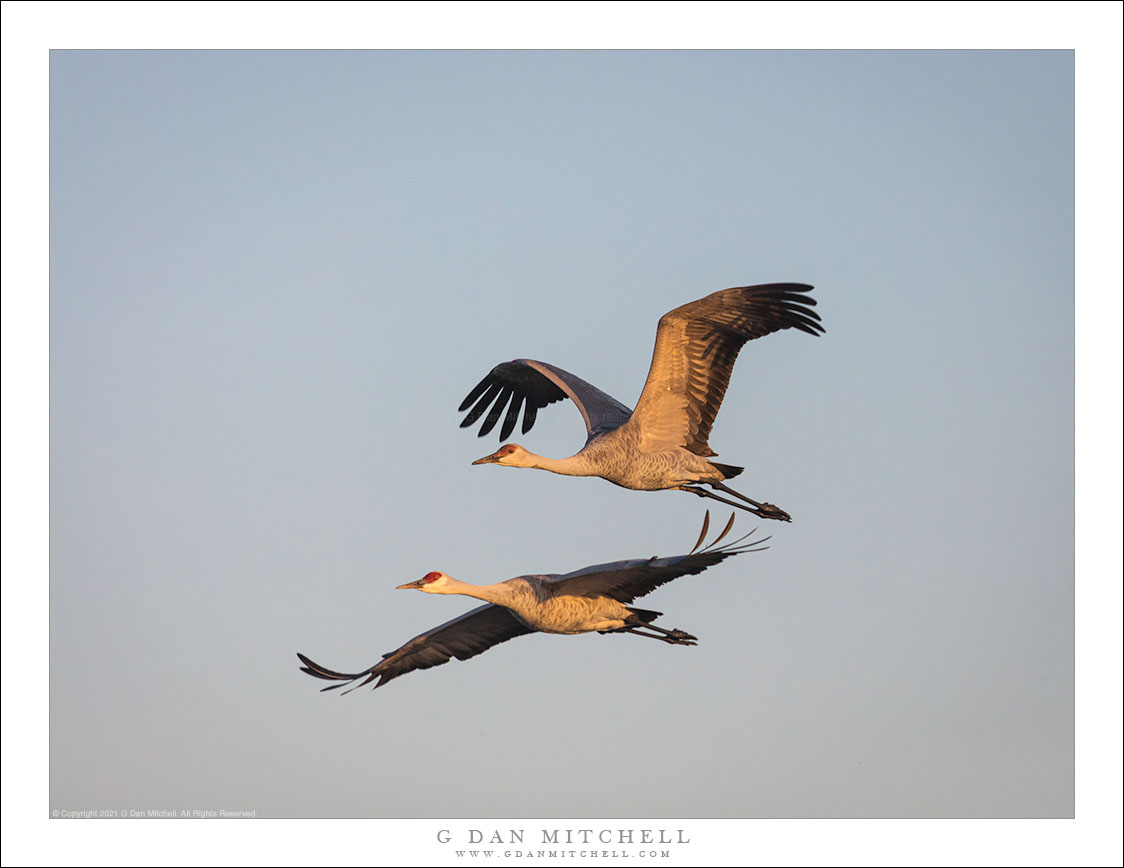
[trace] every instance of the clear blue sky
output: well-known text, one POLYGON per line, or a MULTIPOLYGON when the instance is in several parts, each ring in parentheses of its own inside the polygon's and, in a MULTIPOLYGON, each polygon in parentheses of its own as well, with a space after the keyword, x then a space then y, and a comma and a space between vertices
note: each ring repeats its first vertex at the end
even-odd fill
MULTIPOLYGON (((272 817, 483 818, 1066 817, 1074 815, 1074 355, 1074 56, 1072 52, 53 52, 50 61, 50 809, 221 808, 272 817), (475 605, 468 600, 393 590, 433 569, 476 583, 691 548, 705 504, 679 493, 633 493, 602 482, 469 464, 501 442, 458 429, 457 403, 494 363, 525 355, 559 364, 633 405, 648 368, 656 321, 665 310, 723 287, 770 281, 811 282, 827 335, 775 334, 744 349, 710 442, 724 461, 747 466, 738 489, 791 511, 793 524, 763 523, 772 547, 666 586, 640 602, 702 640, 688 649, 621 636, 532 636, 341 699, 298 671, 297 650, 337 669, 363 669, 410 637, 475 605)), ((520 443, 552 457, 572 454, 584 436, 570 404, 550 406, 520 443)))
MULTIPOLYGON (((802 816, 1062 816, 1073 813, 1073 323, 1072 54, 1056 54, 55 53, 52 58, 52 806, 138 801, 245 804, 269 815, 454 816, 477 800, 481 815, 802 816), (646 601, 703 639, 698 649, 665 648, 623 637, 537 637, 400 681, 373 696, 319 697, 293 653, 356 669, 472 602, 394 593, 393 586, 437 568, 477 582, 691 548, 704 505, 679 493, 637 494, 598 482, 469 465, 495 446, 457 428, 459 400, 494 363, 523 355, 554 361, 633 403, 647 371, 656 320, 669 308, 725 286, 773 280, 813 282, 827 336, 774 335, 743 352, 711 441, 723 457, 748 466, 740 487, 786 507, 796 522, 773 528, 773 549, 663 590, 646 601), (640 767, 589 790, 569 751, 618 743, 640 767), (557 785, 522 792, 529 761, 557 785), (166 751, 170 726, 198 733, 184 750, 166 751), (125 751, 114 749, 122 720, 144 723, 125 751), (423 750, 385 749, 427 734, 440 738, 423 750)), ((573 408, 552 407, 526 441, 545 454, 570 454, 584 440, 573 408)))

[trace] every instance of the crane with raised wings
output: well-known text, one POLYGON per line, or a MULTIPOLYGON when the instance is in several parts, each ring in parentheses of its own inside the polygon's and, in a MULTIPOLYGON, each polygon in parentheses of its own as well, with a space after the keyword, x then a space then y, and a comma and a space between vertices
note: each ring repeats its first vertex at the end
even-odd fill
POLYGON ((458 409, 468 412, 460 427, 469 427, 484 417, 478 436, 487 435, 502 418, 500 440, 507 440, 523 411, 522 431, 525 435, 534 425, 539 410, 566 397, 573 401, 586 423, 587 439, 583 449, 565 459, 542 457, 513 442, 472 463, 542 469, 567 476, 597 476, 631 490, 682 490, 746 510, 764 518, 791 521, 788 513, 772 504, 755 501, 725 485, 724 481, 740 474, 745 468, 709 460, 717 454, 707 443, 739 352, 746 342, 790 327, 815 336, 823 332, 807 284, 776 283, 724 289, 674 309, 660 318, 650 371, 634 411, 579 377, 545 362, 525 358, 499 364, 472 389, 458 409), (732 501, 700 486, 707 485, 739 499, 732 501))

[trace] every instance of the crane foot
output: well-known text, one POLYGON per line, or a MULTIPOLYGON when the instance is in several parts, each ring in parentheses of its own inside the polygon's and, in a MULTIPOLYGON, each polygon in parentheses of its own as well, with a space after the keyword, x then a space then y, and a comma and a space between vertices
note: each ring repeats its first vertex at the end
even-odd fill
POLYGON ((627 626, 604 632, 625 632, 658 640, 672 645, 697 645, 697 637, 678 629, 669 630, 650 624, 627 626), (645 632, 647 628, 658 632, 645 632))
POLYGON ((690 485, 678 485, 678 490, 686 491, 704 498, 709 498, 749 512, 761 518, 792 522, 791 517, 788 513, 776 506, 768 503, 760 503, 749 498, 718 482, 707 483, 739 498, 742 502, 734 501, 701 488, 690 485))
POLYGON ((772 504, 766 503, 761 503, 759 508, 756 512, 761 518, 778 520, 787 522, 791 522, 791 517, 788 513, 772 504))

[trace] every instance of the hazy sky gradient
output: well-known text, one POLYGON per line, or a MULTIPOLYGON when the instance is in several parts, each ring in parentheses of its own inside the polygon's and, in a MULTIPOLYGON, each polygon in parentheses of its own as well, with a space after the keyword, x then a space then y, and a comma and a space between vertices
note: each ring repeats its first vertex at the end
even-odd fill
MULTIPOLYGON (((1065 817, 1074 815, 1074 61, 1072 52, 53 52, 51 56, 51 808, 226 808, 279 817, 1065 817), (723 287, 771 280, 813 283, 826 336, 786 332, 746 345, 710 441, 725 462, 747 465, 737 488, 792 512, 793 524, 760 523, 772 546, 661 588, 641 602, 702 641, 683 649, 623 636, 532 636, 341 699, 298 671, 297 650, 341 670, 365 668, 412 636, 475 605, 392 590, 434 568, 475 583, 691 548, 705 504, 680 493, 632 493, 603 482, 469 464, 501 442, 458 430, 458 402, 494 363, 525 355, 559 364, 633 405, 648 369, 656 321, 665 310, 723 287)), ((544 409, 532 433, 511 438, 551 457, 572 454, 584 439, 580 417, 568 403, 544 409)))
MULTIPOLYGON (((54 53, 52 64, 52 806, 134 803, 244 806, 272 816, 479 816, 1066 816, 1073 812, 1073 455, 1073 63, 1070 53, 54 53), (296 667, 297 649, 338 668, 362 668, 415 633, 468 608, 465 601, 394 593, 393 586, 436 568, 478 583, 691 547, 704 507, 681 493, 639 494, 592 481, 468 465, 495 445, 457 430, 459 398, 495 363, 525 354, 563 365, 633 404, 646 373, 656 321, 666 309, 725 286, 773 280, 813 282, 827 336, 775 335, 744 351, 711 441, 725 459, 748 465, 740 488, 788 508, 796 522, 772 526, 773 548, 660 591, 646 601, 703 639, 697 649, 665 648, 626 637, 532 637, 364 695, 322 697, 296 667), (591 788, 578 755, 620 750, 620 767, 591 788), (529 765, 553 785, 525 790, 529 765), (194 735, 168 752, 170 730, 194 735)), ((549 455, 581 446, 580 417, 553 406, 525 442, 549 455)))

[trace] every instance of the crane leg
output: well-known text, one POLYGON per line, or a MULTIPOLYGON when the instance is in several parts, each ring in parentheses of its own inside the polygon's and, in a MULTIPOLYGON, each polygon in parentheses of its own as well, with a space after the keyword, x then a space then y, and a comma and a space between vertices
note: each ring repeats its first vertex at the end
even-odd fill
POLYGON ((669 630, 650 624, 644 624, 643 628, 658 631, 657 633, 642 632, 641 627, 633 626, 623 627, 608 632, 626 632, 659 640, 669 644, 684 645, 697 645, 698 638, 679 629, 669 630))
POLYGON ((709 485, 734 496, 756 507, 759 515, 763 518, 767 518, 791 522, 791 517, 788 513, 776 506, 768 503, 760 503, 732 489, 720 482, 710 482, 709 485))
POLYGON ((788 513, 772 504, 764 503, 759 503, 739 493, 719 482, 706 482, 711 486, 733 495, 751 506, 724 498, 704 489, 689 485, 678 486, 678 490, 687 491, 701 497, 714 499, 727 505, 733 506, 750 512, 762 518, 791 522, 791 517, 788 513))

